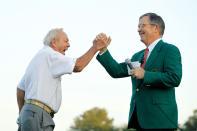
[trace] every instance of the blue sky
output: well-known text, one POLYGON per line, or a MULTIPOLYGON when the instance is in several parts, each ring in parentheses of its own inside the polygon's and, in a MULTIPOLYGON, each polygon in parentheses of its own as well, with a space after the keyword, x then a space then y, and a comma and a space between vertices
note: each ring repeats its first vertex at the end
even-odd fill
MULTIPOLYGON (((162 16, 166 25, 166 29, 164 35, 163 40, 178 46, 182 54, 183 72, 183 76, 181 84, 176 90, 176 95, 179 111, 179 122, 183 124, 192 113, 193 109, 197 109, 196 80, 195 74, 197 74, 197 60, 195 60, 197 46, 195 39, 197 32, 196 22, 197 23, 196 9, 197 2, 193 0, 103 0, 30 0, 7 0, 0 3, 0 17, 1 21, 0 28, 1 44, 0 53, 0 72, 1 86, 0 99, 1 103, 0 108, 2 118, 0 121, 2 130, 16 130, 17 126, 15 122, 18 115, 18 110, 16 100, 16 86, 24 73, 26 67, 31 59, 35 54, 43 45, 42 41, 47 32, 52 28, 58 27, 62 27, 69 37, 71 46, 65 54, 74 57, 79 57, 92 46, 92 41, 99 32, 104 32, 111 36, 112 40, 109 50, 117 61, 121 62, 130 57, 136 52, 144 48, 144 44, 140 42, 139 36, 137 30, 138 18, 143 14, 149 12, 154 12, 162 16)), ((119 125, 123 124, 127 122, 130 99, 132 92, 130 78, 116 79, 111 78, 94 58, 88 66, 81 73, 62 76, 62 82, 63 98, 61 107, 59 111, 55 116, 55 120, 56 126, 55 131, 67 130, 72 124, 74 118, 90 108, 97 107, 105 108, 108 112, 110 117, 114 118, 114 124, 119 125)))

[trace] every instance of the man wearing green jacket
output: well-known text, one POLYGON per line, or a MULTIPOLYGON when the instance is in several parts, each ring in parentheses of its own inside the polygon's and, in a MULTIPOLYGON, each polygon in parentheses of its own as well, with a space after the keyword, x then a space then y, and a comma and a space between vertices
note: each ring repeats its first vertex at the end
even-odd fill
MULTIPOLYGON (((164 33, 165 25, 163 19, 155 13, 146 13, 139 18, 138 31, 142 42, 145 44, 146 48, 134 54, 130 60, 126 62, 117 63, 111 55, 109 51, 104 49, 97 55, 97 59, 102 65, 110 75, 111 77, 116 78, 128 77, 131 76, 132 86, 132 95, 130 105, 130 111, 129 115, 128 128, 134 128, 140 131, 148 130, 159 131, 165 130, 166 131, 172 131, 178 128, 178 112, 175 95, 175 87, 178 87, 181 81, 182 76, 182 72, 181 55, 178 48, 176 46, 167 43, 162 40, 162 37, 164 33), (131 67, 133 62, 138 62, 142 65, 138 67, 131 67)), ((99 36, 96 37, 99 39, 99 36)))

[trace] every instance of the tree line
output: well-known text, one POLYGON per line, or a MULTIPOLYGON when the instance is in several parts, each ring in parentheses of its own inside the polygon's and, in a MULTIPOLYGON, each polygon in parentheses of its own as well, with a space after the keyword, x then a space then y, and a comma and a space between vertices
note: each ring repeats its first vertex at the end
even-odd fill
MULTIPOLYGON (((86 111, 82 114, 74 118, 74 124, 70 127, 69 131, 135 131, 135 129, 133 129, 127 130, 127 124, 123 125, 119 127, 118 127, 114 125, 113 124, 114 119, 113 118, 109 118, 106 109, 102 108, 95 107, 91 109, 86 111)), ((193 115, 189 117, 187 121, 182 125, 179 125, 179 129, 176 131, 197 131, 197 109, 193 111, 193 115)))

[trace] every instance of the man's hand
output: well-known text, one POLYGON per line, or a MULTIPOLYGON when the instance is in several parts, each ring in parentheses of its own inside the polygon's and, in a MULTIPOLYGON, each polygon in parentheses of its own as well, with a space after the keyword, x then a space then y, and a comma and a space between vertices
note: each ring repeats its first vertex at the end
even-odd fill
POLYGON ((136 78, 137 79, 143 79, 144 77, 145 70, 143 68, 139 67, 138 68, 132 69, 131 72, 132 77, 136 78))
POLYGON ((97 50, 103 51, 107 49, 107 47, 110 43, 111 42, 111 38, 106 36, 106 34, 102 33, 101 33, 97 35, 93 42, 93 46, 95 46, 97 50))

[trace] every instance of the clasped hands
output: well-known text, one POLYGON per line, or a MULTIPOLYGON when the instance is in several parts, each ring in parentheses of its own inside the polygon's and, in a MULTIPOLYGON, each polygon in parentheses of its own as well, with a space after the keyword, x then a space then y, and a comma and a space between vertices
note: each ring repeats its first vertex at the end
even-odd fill
MULTIPOLYGON (((97 35, 93 42, 93 44, 97 49, 98 51, 99 49, 100 53, 105 52, 103 51, 107 50, 107 48, 111 41, 111 37, 109 36, 108 38, 106 34, 102 33, 101 33, 97 35)), ((144 78, 145 70, 143 68, 139 67, 132 69, 130 73, 132 76, 133 77, 137 79, 142 79, 144 78)))
POLYGON ((130 71, 131 76, 134 78, 139 79, 143 79, 144 77, 145 71, 142 67, 138 67, 133 69, 130 71))
POLYGON ((102 33, 101 33, 97 35, 93 42, 93 47, 94 45, 99 52, 100 50, 100 53, 105 52, 103 51, 107 50, 108 45, 110 44, 111 40, 110 35, 108 38, 106 34, 102 33))

